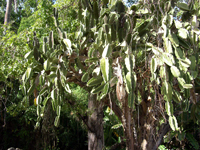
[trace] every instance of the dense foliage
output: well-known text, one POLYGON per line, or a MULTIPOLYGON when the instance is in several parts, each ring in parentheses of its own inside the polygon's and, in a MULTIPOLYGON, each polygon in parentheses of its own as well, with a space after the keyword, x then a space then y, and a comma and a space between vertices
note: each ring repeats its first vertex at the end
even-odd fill
MULTIPOLYGON (((29 111, 36 109, 37 118, 33 117, 36 123, 35 130, 42 130, 44 148, 52 147, 57 145, 51 145, 56 137, 67 140, 70 136, 81 133, 85 136, 85 131, 76 129, 72 132, 63 132, 63 114, 68 113, 64 118, 69 118, 71 122, 75 121, 81 128, 86 129, 96 137, 96 141, 88 135, 88 147, 93 140, 93 145, 99 145, 99 150, 104 148, 111 149, 168 149, 199 149, 199 112, 200 108, 199 101, 199 38, 200 34, 199 25, 199 1, 190 1, 186 3, 176 0, 172 1, 166 0, 140 1, 135 4, 129 3, 128 8, 122 1, 109 0, 95 1, 85 0, 76 1, 56 1, 53 7, 51 2, 45 3, 40 0, 33 14, 22 20, 16 35, 8 29, 2 37, 2 56, 10 61, 2 61, 0 66, 2 71, 1 81, 13 90, 12 81, 16 80, 22 82, 19 90, 14 90, 18 95, 18 100, 20 111, 29 111), (101 124, 104 125, 104 140, 100 133, 93 130, 102 128, 101 124), (104 111, 104 119, 99 125, 92 122, 98 122, 102 120, 100 110, 104 111), (52 139, 47 138, 49 133, 53 133, 52 139), (91 98, 95 105, 91 107, 91 98), (33 100, 37 108, 33 107, 33 100), (21 96, 22 103, 19 102, 21 96)), ((15 113, 15 106, 11 105, 9 112, 15 113)), ((73 125, 69 128, 65 123, 65 129, 74 129, 73 125)), ((9 98, 6 90, 4 101, 9 98)))

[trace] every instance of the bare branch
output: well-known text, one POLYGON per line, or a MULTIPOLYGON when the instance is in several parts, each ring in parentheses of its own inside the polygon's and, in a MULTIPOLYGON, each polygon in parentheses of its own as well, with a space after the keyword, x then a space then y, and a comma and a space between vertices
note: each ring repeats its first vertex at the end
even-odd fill
POLYGON ((123 141, 119 142, 121 143, 116 143, 110 147, 110 150, 114 150, 118 148, 119 147, 125 147, 125 142, 123 141))
POLYGON ((113 99, 113 94, 111 94, 112 98, 110 100, 109 97, 106 97, 104 103, 106 105, 111 108, 110 104, 111 105, 112 103, 112 109, 115 114, 120 120, 121 122, 122 120, 121 115, 122 117, 122 111, 120 107, 114 102, 113 101, 114 97, 113 99))

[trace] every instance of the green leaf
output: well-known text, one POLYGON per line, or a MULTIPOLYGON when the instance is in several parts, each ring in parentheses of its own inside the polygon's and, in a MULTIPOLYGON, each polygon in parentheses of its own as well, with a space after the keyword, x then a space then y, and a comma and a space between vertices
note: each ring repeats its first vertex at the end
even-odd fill
POLYGON ((162 24, 163 32, 163 38, 166 38, 168 36, 169 32, 169 30, 165 24, 162 24))
POLYGON ((53 78, 54 80, 56 76, 57 78, 57 74, 53 72, 51 72, 48 76, 48 78, 52 80, 53 78))
POLYGON ((38 60, 39 55, 38 51, 36 47, 34 47, 33 55, 34 55, 35 60, 38 60))
POLYGON ((168 15, 167 18, 167 23, 169 24, 167 24, 170 28, 172 26, 173 22, 174 18, 173 20, 173 15, 168 15))
POLYGON ((40 116, 41 112, 41 106, 39 105, 37 105, 37 115, 40 116))
POLYGON ((165 25, 167 25, 167 15, 165 15, 162 20, 162 26, 165 25))
POLYGON ((93 70, 92 75, 95 77, 100 75, 100 67, 97 67, 93 70))
POLYGON ((112 87, 117 83, 118 79, 115 75, 110 81, 110 87, 112 87))
POLYGON ((26 95, 27 93, 25 85, 24 84, 22 88, 21 88, 23 95, 26 95))
POLYGON ((198 72, 196 71, 191 71, 190 70, 192 79, 190 80, 194 80, 198 75, 198 72))
POLYGON ((166 72, 167 74, 166 70, 166 67, 165 66, 161 66, 160 69, 160 77, 162 78, 166 78, 166 72))
POLYGON ((194 86, 191 84, 184 84, 183 87, 185 89, 190 89, 194 86))
POLYGON ((194 27, 198 27, 199 25, 198 26, 199 22, 197 19, 197 16, 195 15, 193 15, 192 22, 192 26, 194 27))
POLYGON ((50 62, 48 58, 44 63, 44 70, 48 71, 50 68, 50 62))
POLYGON ((60 72, 61 73, 60 80, 63 87, 65 87, 67 82, 66 81, 66 77, 60 72))
POLYGON ((178 47, 179 45, 179 41, 176 35, 172 33, 171 35, 170 33, 168 37, 169 39, 175 47, 178 47))
POLYGON ((26 78, 28 81, 31 76, 32 76, 32 71, 33 73, 32 68, 28 67, 26 71, 26 78))
POLYGON ((96 94, 103 90, 105 85, 105 83, 102 83, 101 85, 97 87, 92 89, 91 93, 96 94))
POLYGON ((169 84, 166 80, 164 83, 165 83, 165 90, 168 102, 169 101, 173 100, 172 99, 172 88, 170 84, 170 82, 169 84))
POLYGON ((100 96, 100 99, 103 99, 107 94, 109 90, 109 83, 106 83, 102 92, 100 96))
MULTIPOLYGON (((117 38, 115 26, 114 24, 111 24, 111 31, 110 29, 111 33, 110 31, 111 35, 111 41, 116 41, 116 36, 117 38)), ((119 29, 118 33, 121 33, 122 31, 122 29, 119 29)), ((122 38, 122 33, 121 36, 122 38)))
POLYGON ((103 75, 103 78, 105 83, 109 81, 110 79, 110 70, 109 59, 106 57, 102 58, 100 61, 100 65, 101 71, 103 75))
POLYGON ((28 89, 27 93, 29 97, 33 92, 35 88, 35 84, 31 85, 32 86, 28 89))
POLYGON ((107 24, 103 24, 103 28, 105 33, 108 34, 109 32, 109 25, 107 24))
POLYGON ((151 73, 154 73, 156 71, 157 67, 157 62, 155 58, 152 58, 151 61, 151 73))
POLYGON ((71 93, 71 90, 68 84, 65 84, 64 88, 66 92, 71 93))
POLYGON ((169 116, 169 124, 172 130, 175 131, 176 129, 174 124, 174 120, 172 116, 169 116))
POLYGON ((26 59, 30 59, 33 55, 33 51, 29 51, 31 52, 26 53, 24 57, 26 59))
POLYGON ((44 75, 40 75, 39 78, 39 83, 40 85, 44 85, 45 83, 45 79, 44 75))
POLYGON ((180 21, 176 20, 175 23, 176 28, 178 29, 182 28, 183 25, 182 24, 180 21))
POLYGON ((187 39, 188 33, 188 31, 186 29, 182 28, 181 27, 178 31, 178 35, 183 39, 187 39))
POLYGON ((49 46, 50 48, 54 48, 54 42, 53 31, 51 31, 49 35, 49 46))
POLYGON ((132 55, 128 55, 125 59, 125 63, 126 67, 129 72, 135 67, 135 59, 134 55, 130 54, 132 55))
POLYGON ((165 108, 168 116, 174 115, 171 113, 170 103, 171 102, 167 101, 165 103, 165 108))
POLYGON ((132 88, 131 77, 131 73, 129 71, 126 75, 126 88, 128 93, 130 93, 131 90, 132 92, 132 88))
POLYGON ((43 54, 46 54, 47 50, 46 44, 47 40, 47 38, 45 36, 43 39, 43 47, 42 51, 43 49, 43 54))
POLYGON ((190 67, 190 71, 191 70, 195 71, 196 69, 196 60, 195 56, 192 56, 189 58, 191 63, 190 67))
POLYGON ((54 124, 57 128, 59 125, 60 120, 60 116, 56 116, 54 123, 54 124))
POLYGON ((199 150, 199 146, 198 142, 191 133, 186 133, 186 137, 191 145, 192 145, 195 150, 199 150))
POLYGON ((171 66, 170 68, 171 72, 174 77, 179 77, 180 76, 180 72, 178 68, 175 66, 171 66))
POLYGON ((152 73, 151 76, 151 81, 153 81, 157 79, 157 74, 156 73, 152 73))
POLYGON ((164 145, 160 145, 158 148, 158 150, 167 150, 167 149, 164 145))
POLYGON ((106 44, 108 45, 104 48, 103 54, 102 52, 102 57, 109 57, 110 56, 112 52, 112 48, 110 44, 106 44))
POLYGON ((47 91, 48 87, 46 86, 40 91, 39 95, 41 96, 47 91))
POLYGON ((164 42, 164 47, 167 53, 173 53, 171 42, 167 39, 169 38, 163 38, 164 42))
POLYGON ((97 1, 94 1, 93 6, 93 14, 95 19, 99 19, 99 14, 97 1))
POLYGON ((191 63, 189 59, 185 58, 186 59, 180 59, 179 62, 180 66, 183 71, 187 71, 187 70, 190 66, 191 63))
POLYGON ((117 129, 121 127, 122 127, 122 123, 118 123, 120 124, 117 124, 111 127, 111 129, 117 129))
POLYGON ((150 24, 150 19, 146 19, 148 20, 145 20, 139 24, 138 24, 137 28, 138 26, 138 32, 141 33, 141 32, 146 30, 146 27, 147 29, 150 24))
POLYGON ((177 5, 181 10, 185 11, 189 11, 190 10, 187 4, 186 3, 178 2, 177 5))
POLYGON ((109 90, 109 83, 106 83, 104 87, 103 92, 105 94, 107 94, 109 90))
POLYGON ((36 101, 36 106, 41 104, 42 100, 42 97, 39 95, 38 94, 36 101))
POLYGON ((63 61, 63 58, 59 59, 54 57, 56 57, 56 52, 54 51, 55 52, 51 53, 50 57, 54 59, 50 60, 52 61, 52 64, 57 65, 58 63, 63 61))
POLYGON ((175 48, 175 55, 177 58, 178 59, 183 59, 183 55, 184 57, 182 50, 179 48, 175 48))
POLYGON ((95 86, 101 83, 103 80, 102 76, 96 76, 98 77, 94 77, 90 79, 87 83, 87 86, 95 86))
POLYGON ((110 18, 109 20, 109 24, 113 24, 114 21, 118 19, 118 14, 117 13, 113 11, 114 12, 112 12, 109 14, 110 18))
POLYGON ((61 107, 62 106, 58 105, 56 111, 57 116, 60 116, 61 107))
POLYGON ((178 93, 175 89, 173 92, 173 97, 172 97, 175 102, 178 103, 182 101, 182 97, 179 92, 178 93))
POLYGON ((173 60, 173 55, 170 55, 166 53, 163 53, 163 59, 165 63, 169 66, 172 66, 174 64, 172 60, 173 60))
POLYGON ((89 76, 88 72, 85 72, 81 79, 82 82, 87 82, 89 78, 89 76))
POLYGON ((70 40, 68 39, 63 39, 63 41, 68 48, 71 48, 71 44, 72 45, 70 40))
POLYGON ((95 62, 99 60, 100 59, 96 57, 92 57, 92 58, 87 59, 86 58, 85 63, 90 63, 95 62))
POLYGON ((94 64, 95 63, 91 64, 87 70, 88 73, 91 74, 95 68, 97 66, 94 64))
POLYGON ((177 120, 175 116, 173 115, 174 126, 175 126, 176 131, 180 130, 179 129, 177 120))
POLYGON ((179 141, 183 141, 185 139, 185 135, 186 135, 185 131, 178 133, 178 139, 179 141))
POLYGON ((183 87, 185 83, 185 80, 182 78, 178 77, 177 79, 178 79, 179 84, 183 87))
POLYGON ((58 68, 58 66, 51 66, 50 69, 50 71, 56 72, 58 68))
POLYGON ((56 98, 56 93, 55 89, 51 91, 51 97, 54 101, 56 98))

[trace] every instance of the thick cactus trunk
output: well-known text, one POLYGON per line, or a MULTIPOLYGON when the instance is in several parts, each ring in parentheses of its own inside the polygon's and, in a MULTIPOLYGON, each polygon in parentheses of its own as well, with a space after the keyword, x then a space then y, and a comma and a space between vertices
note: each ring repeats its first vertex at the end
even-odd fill
POLYGON ((90 112, 88 120, 88 124, 89 128, 88 133, 88 150, 102 150, 104 146, 104 139, 103 122, 103 103, 101 101, 97 101, 96 96, 91 94, 89 98, 89 100, 88 107, 90 112))

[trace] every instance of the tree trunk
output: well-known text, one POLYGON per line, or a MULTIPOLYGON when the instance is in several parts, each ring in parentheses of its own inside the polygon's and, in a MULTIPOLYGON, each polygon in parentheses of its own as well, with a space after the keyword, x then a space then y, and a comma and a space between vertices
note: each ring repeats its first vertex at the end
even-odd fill
POLYGON ((17 13, 17 0, 14 0, 14 4, 15 8, 14 6, 15 9, 15 13, 17 13))
POLYGON ((103 122, 103 105, 102 101, 97 101, 97 99, 96 95, 90 94, 88 105, 89 111, 88 124, 89 128, 88 133, 88 150, 102 150, 104 147, 104 139, 103 122))
POLYGON ((125 137, 126 141, 126 150, 133 150, 135 149, 134 146, 135 141, 134 143, 133 127, 133 121, 130 108, 129 109, 128 102, 128 98, 127 96, 124 100, 124 102, 122 102, 122 121, 124 132, 125 137))
POLYGON ((7 0, 6 13, 5 14, 4 25, 6 25, 10 23, 10 19, 12 7, 12 0, 7 0))
MULTIPOLYGON (((122 109, 119 108, 113 100, 117 99, 116 98, 115 93, 111 94, 111 99, 108 98, 104 100, 105 105, 109 106, 111 108, 121 121, 123 125, 124 132, 124 136, 126 147, 127 150, 156 150, 162 142, 163 138, 171 129, 168 123, 163 123, 163 124, 159 126, 159 120, 155 120, 155 115, 159 116, 158 112, 147 112, 149 106, 150 108, 151 104, 152 103, 143 101, 139 106, 139 107, 135 113, 131 113, 131 109, 128 106, 128 100, 126 96, 121 102, 122 104, 122 109), (158 126, 160 130, 156 130, 158 126), (139 111, 139 115, 138 113, 137 111, 139 111)), ((117 145, 115 144, 112 149, 115 147, 120 146, 125 144, 121 143, 117 145)))
POLYGON ((43 148, 46 149, 55 147, 55 143, 56 135, 54 127, 54 119, 56 115, 52 108, 52 104, 50 100, 48 101, 47 102, 46 107, 44 113, 42 124, 42 128, 41 131, 42 132, 43 148))

